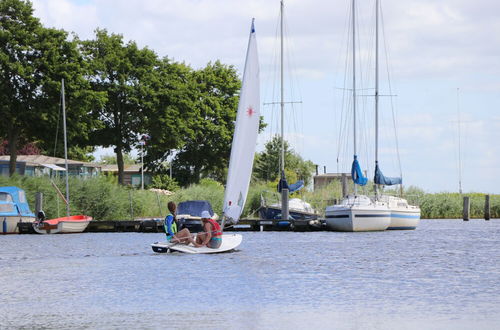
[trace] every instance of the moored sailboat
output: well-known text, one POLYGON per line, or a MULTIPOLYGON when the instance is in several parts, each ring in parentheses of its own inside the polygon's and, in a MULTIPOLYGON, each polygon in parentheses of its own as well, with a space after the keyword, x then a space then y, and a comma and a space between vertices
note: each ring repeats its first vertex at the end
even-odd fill
POLYGON ((416 229, 420 219, 420 209, 416 206, 409 205, 406 199, 399 197, 384 195, 379 195, 379 185, 391 185, 402 184, 402 177, 385 177, 380 169, 378 158, 378 140, 379 136, 378 115, 379 94, 378 53, 378 32, 379 0, 376 0, 376 32, 375 45, 376 49, 375 62, 375 171, 374 179, 375 187, 375 196, 371 198, 367 196, 357 194, 357 184, 366 185, 367 179, 363 175, 357 159, 356 150, 356 61, 355 52, 356 48, 355 37, 355 0, 352 0, 352 28, 353 36, 352 40, 353 46, 353 85, 352 89, 354 121, 354 159, 352 165, 351 173, 354 183, 354 195, 345 197, 340 204, 327 207, 325 212, 327 229, 343 231, 376 231, 388 229, 416 229))

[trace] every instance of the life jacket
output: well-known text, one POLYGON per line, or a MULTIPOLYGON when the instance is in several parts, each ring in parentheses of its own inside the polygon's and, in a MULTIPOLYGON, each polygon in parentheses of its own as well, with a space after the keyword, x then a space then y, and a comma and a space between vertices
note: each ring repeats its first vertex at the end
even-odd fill
POLYGON ((214 220, 212 219, 208 219, 208 223, 209 222, 212 224, 213 228, 212 232, 211 230, 212 236, 214 238, 220 238, 222 237, 222 233, 220 225, 214 220))
POLYGON ((174 216, 170 213, 166 216, 164 224, 166 235, 169 236, 168 227, 168 219, 167 221, 168 216, 172 216, 173 218, 173 220, 171 226, 171 230, 174 235, 178 232, 177 228, 177 224, 174 216))

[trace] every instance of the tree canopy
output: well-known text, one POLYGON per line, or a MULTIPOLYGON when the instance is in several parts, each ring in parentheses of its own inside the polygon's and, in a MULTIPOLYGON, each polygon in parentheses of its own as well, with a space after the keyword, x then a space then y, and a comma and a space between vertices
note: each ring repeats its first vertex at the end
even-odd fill
MULTIPOLYGON (((280 135, 274 135, 265 145, 265 150, 257 154, 254 163, 254 177, 258 180, 269 182, 277 181, 280 176, 281 139, 280 135)), ((306 186, 311 182, 312 174, 315 168, 314 164, 310 160, 305 160, 291 149, 288 142, 285 139, 284 143, 285 163, 285 173, 289 181, 296 180, 304 180, 306 186)))

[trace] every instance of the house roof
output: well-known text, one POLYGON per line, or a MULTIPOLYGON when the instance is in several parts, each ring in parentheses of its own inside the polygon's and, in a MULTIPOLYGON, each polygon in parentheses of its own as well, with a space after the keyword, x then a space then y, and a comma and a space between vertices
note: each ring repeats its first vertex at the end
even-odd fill
MULTIPOLYGON (((141 165, 139 164, 132 164, 130 165, 124 165, 124 172, 140 173, 141 169, 141 165)), ((118 172, 118 165, 114 164, 111 164, 107 165, 102 165, 101 167, 101 171, 104 172, 118 172)), ((147 172, 146 168, 145 170, 145 174, 147 172)))
POLYGON ((344 174, 348 177, 351 177, 351 175, 350 173, 325 173, 323 174, 319 174, 314 176, 314 178, 341 178, 343 174, 344 174))
MULTIPOLYGON (((23 162, 29 165, 40 165, 44 166, 49 164, 58 165, 64 165, 65 161, 63 158, 53 157, 42 155, 17 155, 17 162, 23 162)), ((92 167, 101 167, 101 165, 99 164, 87 162, 72 160, 68 159, 68 164, 85 166, 92 167)), ((10 155, 0 156, 0 161, 10 161, 10 155)))

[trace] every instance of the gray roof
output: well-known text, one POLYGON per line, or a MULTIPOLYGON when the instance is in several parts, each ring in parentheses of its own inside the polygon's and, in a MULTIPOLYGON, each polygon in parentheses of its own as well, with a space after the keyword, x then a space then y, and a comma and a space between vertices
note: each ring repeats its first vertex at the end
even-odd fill
MULTIPOLYGON (((64 165, 65 161, 63 158, 53 157, 42 155, 17 155, 17 162, 23 162, 30 166, 36 165, 49 164, 60 165, 64 165)), ((102 167, 100 164, 73 160, 68 159, 68 164, 75 165, 80 165, 90 167, 102 167)), ((10 161, 10 155, 0 156, 0 161, 10 161)))

